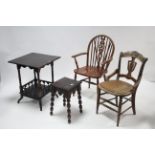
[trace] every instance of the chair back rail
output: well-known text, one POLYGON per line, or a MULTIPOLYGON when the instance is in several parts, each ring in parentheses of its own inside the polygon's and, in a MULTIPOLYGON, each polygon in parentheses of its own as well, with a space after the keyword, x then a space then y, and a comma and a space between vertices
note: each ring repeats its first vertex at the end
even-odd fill
POLYGON ((143 72, 146 61, 147 63, 148 58, 144 57, 143 55, 136 51, 129 51, 127 52, 121 52, 119 60, 118 70, 117 79, 121 78, 119 77, 123 77, 125 78, 133 81, 136 84, 137 88, 139 84, 142 77, 143 72), (123 58, 129 58, 127 66, 127 72, 128 70, 127 74, 122 74, 121 71, 121 63, 123 58), (135 69, 137 65, 137 62, 135 61, 139 60, 141 63, 137 78, 133 77, 132 74, 135 69))

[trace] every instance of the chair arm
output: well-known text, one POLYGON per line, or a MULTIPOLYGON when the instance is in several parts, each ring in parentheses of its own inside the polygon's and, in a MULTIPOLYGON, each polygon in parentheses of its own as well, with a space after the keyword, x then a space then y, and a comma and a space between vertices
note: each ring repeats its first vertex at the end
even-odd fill
POLYGON ((111 58, 107 60, 102 63, 102 66, 103 68, 105 64, 109 64, 112 60, 112 58, 111 58))
POLYGON ((119 73, 117 72, 120 70, 116 69, 115 71, 110 74, 111 75, 106 76, 106 81, 109 81, 110 78, 119 73))
POLYGON ((72 58, 75 58, 80 56, 85 55, 88 53, 86 52, 81 52, 83 53, 79 53, 77 54, 72 56, 72 58))
POLYGON ((86 55, 88 53, 86 52, 82 52, 84 53, 80 53, 72 56, 72 59, 73 57, 77 68, 78 70, 79 67, 78 62, 76 58, 80 56, 86 55))
POLYGON ((109 65, 112 60, 112 58, 111 58, 107 60, 102 63, 102 71, 103 69, 105 73, 106 73, 109 65))

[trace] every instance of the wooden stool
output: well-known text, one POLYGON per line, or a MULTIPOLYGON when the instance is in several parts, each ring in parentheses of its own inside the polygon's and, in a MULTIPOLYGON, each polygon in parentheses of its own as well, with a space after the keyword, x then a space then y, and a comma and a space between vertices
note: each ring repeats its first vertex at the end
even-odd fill
POLYGON ((54 98, 56 94, 57 91, 60 95, 63 95, 63 104, 65 107, 66 103, 66 99, 67 101, 67 107, 68 119, 68 123, 71 123, 71 109, 70 109, 71 107, 70 102, 71 94, 75 94, 76 90, 78 94, 79 106, 80 113, 82 113, 82 108, 81 91, 81 81, 78 81, 64 77, 64 78, 61 79, 53 83, 52 85, 51 94, 52 92, 51 102, 50 115, 53 115, 54 103, 54 98))

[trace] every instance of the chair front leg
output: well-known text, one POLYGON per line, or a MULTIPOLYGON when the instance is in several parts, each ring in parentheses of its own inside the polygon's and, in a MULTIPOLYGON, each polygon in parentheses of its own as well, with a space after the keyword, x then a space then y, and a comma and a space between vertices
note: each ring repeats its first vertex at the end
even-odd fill
POLYGON ((90 88, 91 80, 91 79, 92 78, 88 77, 89 82, 88 83, 88 88, 90 88))
POLYGON ((136 114, 135 101, 136 92, 135 91, 132 95, 132 101, 131 99, 132 105, 133 115, 137 115, 136 114))
POLYGON ((96 83, 98 87, 99 82, 99 78, 95 79, 97 80, 97 83, 96 83))
POLYGON ((97 86, 97 99, 96 110, 96 114, 98 114, 99 107, 100 103, 100 90, 97 86))
POLYGON ((75 72, 74 79, 75 80, 77 80, 77 74, 75 72))
POLYGON ((119 126, 120 119, 122 106, 122 97, 120 95, 119 102, 118 110, 117 119, 117 126, 119 126))
POLYGON ((117 107, 118 105, 118 96, 115 97, 116 105, 117 107))

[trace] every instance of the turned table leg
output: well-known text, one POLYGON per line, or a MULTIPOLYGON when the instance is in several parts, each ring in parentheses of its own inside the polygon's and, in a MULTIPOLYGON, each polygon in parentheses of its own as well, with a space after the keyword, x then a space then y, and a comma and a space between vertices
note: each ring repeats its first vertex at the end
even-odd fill
POLYGON ((81 93, 81 87, 79 85, 79 88, 77 90, 78 94, 79 106, 80 113, 82 113, 82 106, 81 93))
POLYGON ((37 85, 37 79, 36 72, 37 71, 33 70, 34 74, 34 78, 35 88, 37 85))
MULTIPOLYGON (((42 91, 40 80, 40 69, 38 69, 35 71, 37 75, 37 91, 39 97, 40 95, 41 97, 42 91)), ((40 97, 39 98, 39 103, 40 111, 42 111, 42 102, 40 97)))
POLYGON ((23 97, 23 90, 21 78, 21 73, 20 72, 21 66, 19 65, 17 65, 18 76, 19 82, 20 93, 20 97, 17 102, 19 103, 23 97))
POLYGON ((52 61, 51 66, 51 78, 53 84, 54 82, 54 63, 52 61))

